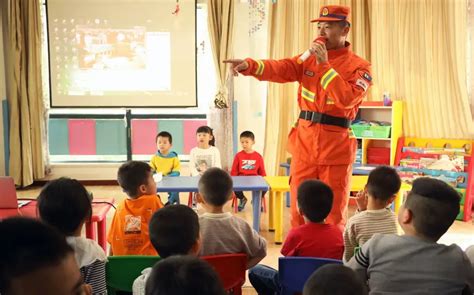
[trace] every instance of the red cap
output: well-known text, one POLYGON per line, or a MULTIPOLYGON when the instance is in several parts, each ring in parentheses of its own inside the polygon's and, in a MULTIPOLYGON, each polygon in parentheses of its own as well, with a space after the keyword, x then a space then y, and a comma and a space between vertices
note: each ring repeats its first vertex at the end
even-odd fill
POLYGON ((313 20, 310 22, 322 22, 341 21, 345 21, 349 22, 349 18, 350 8, 346 6, 332 5, 327 5, 320 8, 320 14, 319 18, 313 20))

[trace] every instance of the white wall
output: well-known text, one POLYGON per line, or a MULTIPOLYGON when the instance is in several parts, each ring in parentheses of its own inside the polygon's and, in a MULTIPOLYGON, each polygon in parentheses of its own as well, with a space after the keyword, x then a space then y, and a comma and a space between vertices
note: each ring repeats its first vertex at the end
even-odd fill
MULTIPOLYGON (((240 76, 235 78, 234 83, 234 96, 238 103, 238 134, 245 130, 251 130, 255 135, 256 139, 256 143, 254 147, 256 151, 263 153, 265 130, 265 117, 267 89, 267 82, 261 82, 254 78, 248 77, 240 76)), ((268 17, 266 17, 262 27, 256 32, 249 36, 249 4, 246 2, 243 3, 239 1, 236 5, 236 14, 234 17, 234 58, 244 58, 249 57, 257 59, 263 59, 268 58, 267 45, 268 17)), ((268 16, 268 5, 266 8, 266 16, 268 16)))
POLYGON ((4 62, 4 41, 3 37, 4 25, 4 19, 6 19, 6 12, 7 10, 5 5, 7 1, 0 1, 0 176, 5 176, 5 162, 4 151, 5 149, 4 144, 4 140, 3 133, 4 135, 3 116, 2 102, 6 97, 5 69, 4 62))

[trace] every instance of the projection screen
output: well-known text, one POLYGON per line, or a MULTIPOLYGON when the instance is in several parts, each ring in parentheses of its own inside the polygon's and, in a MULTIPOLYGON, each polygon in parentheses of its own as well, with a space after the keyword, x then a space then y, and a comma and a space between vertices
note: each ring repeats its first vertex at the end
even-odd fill
POLYGON ((197 105, 196 90, 196 0, 180 0, 178 10, 176 0, 47 0, 47 7, 51 95, 51 107, 191 107, 197 105))

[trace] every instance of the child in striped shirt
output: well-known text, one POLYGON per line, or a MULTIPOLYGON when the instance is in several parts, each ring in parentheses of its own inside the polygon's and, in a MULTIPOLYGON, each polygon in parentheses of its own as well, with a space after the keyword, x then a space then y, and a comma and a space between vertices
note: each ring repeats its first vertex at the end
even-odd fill
POLYGON ((343 257, 346 262, 353 256, 356 248, 360 247, 376 233, 393 234, 397 234, 397 220, 395 215, 391 210, 387 208, 393 201, 401 186, 401 180, 396 170, 390 167, 384 166, 380 166, 375 169, 369 174, 368 181, 364 190, 358 193, 357 198, 357 212, 353 217, 349 219, 344 232, 344 244, 345 248, 343 257))
POLYGON ((95 241, 81 236, 82 229, 86 221, 90 220, 92 213, 92 197, 81 183, 74 179, 63 177, 52 181, 44 186, 38 198, 37 209, 41 220, 46 223, 55 228, 64 235, 68 244, 74 251, 76 261, 79 267, 84 282, 92 287, 92 294, 107 294, 105 267, 107 259, 105 252, 95 241))

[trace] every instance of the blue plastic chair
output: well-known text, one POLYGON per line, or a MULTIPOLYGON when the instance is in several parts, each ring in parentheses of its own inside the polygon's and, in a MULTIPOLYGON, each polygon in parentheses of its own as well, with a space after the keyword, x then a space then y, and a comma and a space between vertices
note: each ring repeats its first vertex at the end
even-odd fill
POLYGON ((308 278, 320 267, 327 264, 342 264, 341 260, 322 258, 300 257, 279 257, 279 278, 281 286, 281 294, 288 294, 301 293, 308 278))

